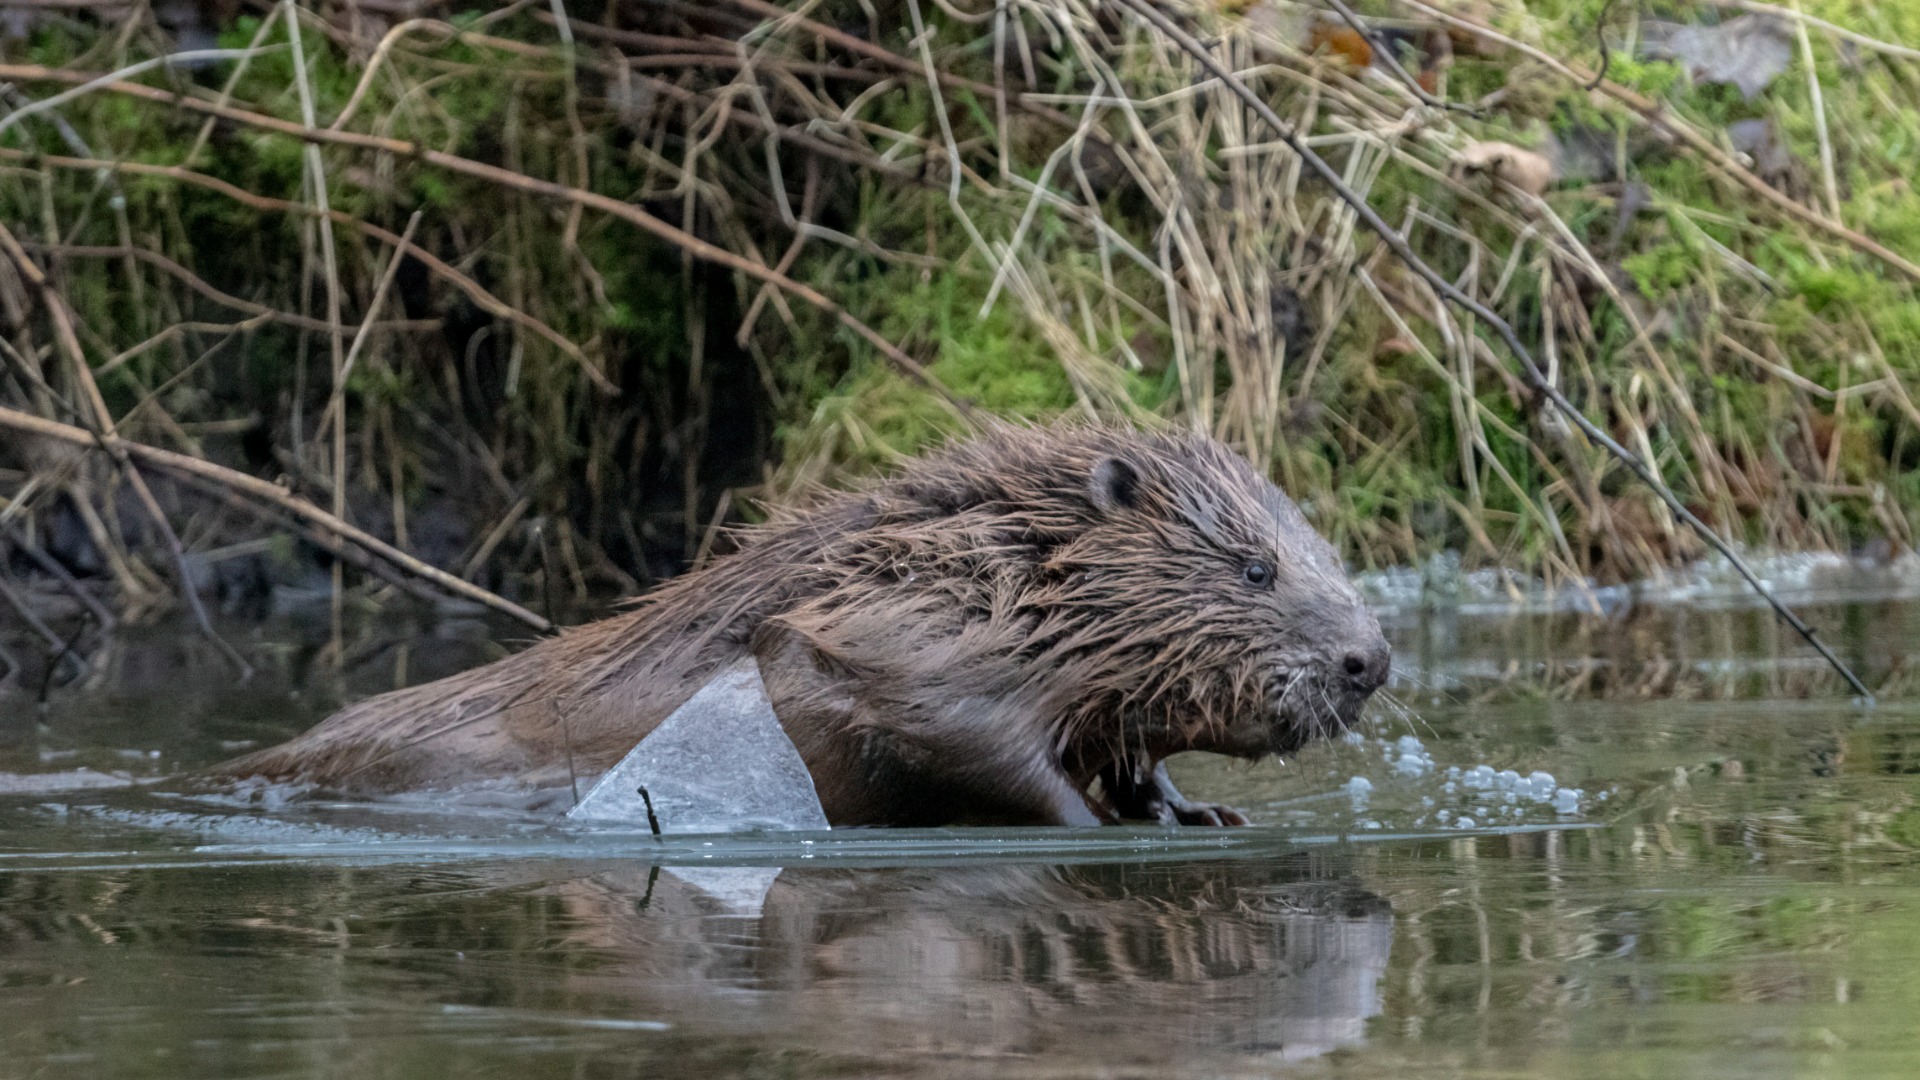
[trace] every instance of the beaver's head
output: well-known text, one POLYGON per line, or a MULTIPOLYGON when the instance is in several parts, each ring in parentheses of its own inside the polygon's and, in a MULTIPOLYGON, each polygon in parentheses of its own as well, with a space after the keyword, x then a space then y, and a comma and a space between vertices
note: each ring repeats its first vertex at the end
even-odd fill
POLYGON ((1044 587, 1028 598, 1040 616, 1035 640, 1063 667, 1077 670, 1089 694, 1078 707, 1077 727, 1110 730, 1116 711, 1126 739, 1155 755, 1197 748, 1251 758, 1292 750, 1314 738, 1341 732, 1356 721, 1364 703, 1387 679, 1391 653, 1377 622, 1357 595, 1332 547, 1312 529, 1296 505, 1243 459, 1212 439, 1189 435, 1144 435, 1091 432, 1077 454, 1087 519, 1075 537, 1051 550, 1043 565, 1044 587))

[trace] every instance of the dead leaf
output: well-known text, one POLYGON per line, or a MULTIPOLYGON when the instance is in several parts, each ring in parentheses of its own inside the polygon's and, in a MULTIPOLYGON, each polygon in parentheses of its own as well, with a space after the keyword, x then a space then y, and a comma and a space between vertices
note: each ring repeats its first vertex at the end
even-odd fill
POLYGON ((1367 38, 1346 25, 1319 20, 1311 27, 1306 49, 1310 53, 1323 53, 1338 58, 1355 68, 1366 68, 1373 63, 1373 48, 1367 38))
POLYGON ((1790 65, 1793 57, 1792 39, 1781 20, 1751 13, 1714 25, 1698 26, 1648 20, 1641 23, 1642 42, 1640 50, 1642 57, 1674 60, 1684 65, 1696 81, 1734 84, 1746 99, 1750 101, 1790 65))
POLYGON ((1496 141, 1481 141, 1470 144, 1461 150, 1455 159, 1456 166, 1465 171, 1489 173, 1517 189, 1537 197, 1544 194, 1556 177, 1554 165, 1545 155, 1509 143, 1496 141))

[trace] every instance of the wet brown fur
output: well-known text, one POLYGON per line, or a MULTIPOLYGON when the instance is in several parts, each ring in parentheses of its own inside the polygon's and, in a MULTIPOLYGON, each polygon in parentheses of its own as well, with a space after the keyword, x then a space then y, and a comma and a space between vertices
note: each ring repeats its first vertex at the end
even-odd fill
POLYGON ((1157 767, 1166 755, 1196 748, 1250 757, 1288 750, 1349 724, 1386 669, 1385 644, 1330 548, 1279 490, 1219 443, 1200 436, 1079 426, 1003 427, 923 458, 861 491, 832 494, 745 532, 739 551, 662 585, 622 615, 573 629, 477 670, 359 702, 291 741, 224 765, 225 777, 265 776, 358 795, 493 784, 517 793, 544 793, 558 810, 722 668, 750 651, 758 660, 776 711, 807 762, 833 824, 1085 823, 1131 816, 1232 821, 1180 800, 1157 767), (1272 569, 1264 586, 1247 578, 1253 562, 1272 569), (1368 662, 1364 677, 1350 674, 1357 655, 1368 662))

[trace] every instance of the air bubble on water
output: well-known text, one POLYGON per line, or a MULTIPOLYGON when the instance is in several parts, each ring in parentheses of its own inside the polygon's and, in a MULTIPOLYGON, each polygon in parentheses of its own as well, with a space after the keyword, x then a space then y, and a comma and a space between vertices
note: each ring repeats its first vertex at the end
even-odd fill
POLYGON ((1534 802, 1547 802, 1553 798, 1557 785, 1556 778, 1550 773, 1542 771, 1534 771, 1527 779, 1527 793, 1534 802))
POLYGON ((1347 782, 1346 789, 1356 812, 1363 810, 1367 807, 1370 795, 1373 789, 1372 783, 1367 778, 1360 776, 1354 776, 1347 782))
POLYGON ((1410 735, 1400 737, 1388 755, 1393 758, 1394 769, 1398 774, 1415 777, 1423 776, 1435 769, 1435 762, 1423 743, 1416 737, 1410 735))
POLYGON ((1578 815, 1591 803, 1605 800, 1610 793, 1563 787, 1554 773, 1539 769, 1522 772, 1485 763, 1441 765, 1428 745, 1415 734, 1387 737, 1346 732, 1345 741, 1371 758, 1377 750, 1381 767, 1367 769, 1368 775, 1352 775, 1341 787, 1351 802, 1355 829, 1403 828, 1413 826, 1462 828, 1509 827, 1537 820, 1546 821, 1578 815), (1377 819, 1366 815, 1389 807, 1372 805, 1377 798, 1403 816, 1377 819))

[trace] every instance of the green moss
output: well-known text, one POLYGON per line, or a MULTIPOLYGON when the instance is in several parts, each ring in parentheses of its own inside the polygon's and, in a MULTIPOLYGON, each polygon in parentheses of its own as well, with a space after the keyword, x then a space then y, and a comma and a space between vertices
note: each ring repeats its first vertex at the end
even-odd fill
POLYGON ((1816 314, 1825 314, 1839 306, 1859 307, 1868 303, 1882 292, 1882 282, 1858 271, 1810 266, 1793 275, 1787 284, 1789 293, 1801 297, 1810 311, 1816 314))
MULTIPOLYGON (((881 275, 866 292, 873 302, 866 307, 878 330, 893 340, 917 339, 937 343, 937 350, 926 370, 956 396, 993 415, 1039 418, 1068 409, 1075 402, 1072 385, 1056 358, 1014 312, 1011 299, 1003 296, 986 318, 977 314, 987 288, 971 275, 946 274, 921 281, 919 269, 905 265, 881 275)), ((910 453, 952 430, 951 414, 933 393, 901 377, 883 358, 870 357, 856 365, 822 395, 814 419, 833 424, 854 413, 890 452, 910 453)))
POLYGON ((1698 253, 1688 245, 1675 241, 1666 241, 1622 260, 1622 267, 1630 275, 1641 292, 1648 297, 1661 297, 1681 289, 1697 280, 1703 269, 1703 263, 1698 253))
POLYGON ((1899 252, 1920 253, 1920 196, 1909 193, 1874 208, 1870 220, 1863 227, 1863 231, 1883 245, 1899 252))
POLYGON ((440 210, 450 209, 457 205, 456 186, 447 175, 428 170, 416 170, 409 177, 409 185, 418 202, 425 207, 440 210))
POLYGON ((1608 67, 1608 79, 1652 97, 1666 97, 1685 85, 1687 75, 1677 63, 1663 60, 1643 60, 1623 55, 1616 51, 1611 57, 1608 67))
POLYGON ((1902 366, 1910 370, 1915 367, 1914 358, 1920 355, 1920 301, 1906 300, 1874 306, 1866 315, 1881 348, 1901 360, 1902 366))
POLYGON ((219 46, 224 49, 242 49, 250 45, 261 24, 261 19, 257 16, 249 14, 242 14, 220 31, 217 38, 219 46))

